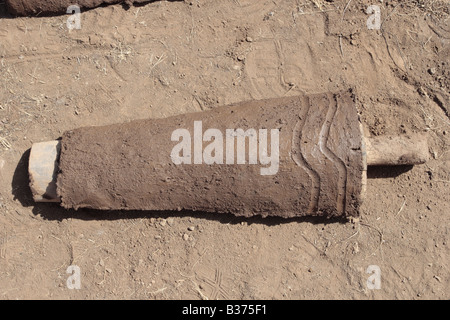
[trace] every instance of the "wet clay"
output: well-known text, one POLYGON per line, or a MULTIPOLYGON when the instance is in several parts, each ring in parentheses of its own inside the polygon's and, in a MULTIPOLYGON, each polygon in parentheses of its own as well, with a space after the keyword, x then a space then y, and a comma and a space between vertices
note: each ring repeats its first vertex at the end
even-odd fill
MULTIPOLYGON (((361 129, 353 95, 348 92, 342 92, 245 102, 198 113, 185 114, 162 119, 139 120, 123 124, 82 128, 66 132, 62 137, 59 170, 57 178, 57 191, 64 208, 90 208, 108 210, 182 210, 213 212, 226 212, 248 217, 253 215, 291 217, 312 215, 333 216, 359 216, 365 170, 361 129), (248 156, 245 164, 193 164, 175 164, 171 156, 173 149, 181 140, 172 141, 172 133, 177 129, 187 129, 193 138, 195 121, 202 121, 202 134, 211 127, 225 133, 227 129, 256 129, 279 130, 279 166, 276 174, 262 175, 260 169, 268 166, 260 163, 249 164, 248 156)), ((205 148, 212 142, 204 141, 201 147, 205 148)), ((268 155, 271 148, 268 140, 268 155)))
POLYGON ((132 4, 135 3, 144 3, 151 2, 148 0, 80 0, 75 1, 69 0, 6 0, 7 9, 10 14, 17 16, 28 16, 42 14, 40 15, 55 14, 65 14, 69 6, 76 4, 81 10, 93 8, 103 5, 122 3, 132 4))

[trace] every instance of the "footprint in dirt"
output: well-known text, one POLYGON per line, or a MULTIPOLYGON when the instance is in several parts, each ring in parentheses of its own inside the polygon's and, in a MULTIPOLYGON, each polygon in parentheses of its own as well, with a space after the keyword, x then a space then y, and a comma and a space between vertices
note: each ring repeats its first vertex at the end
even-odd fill
POLYGON ((315 64, 308 46, 276 39, 265 39, 254 42, 252 51, 246 56, 245 65, 245 72, 250 81, 252 88, 251 92, 254 99, 262 99, 271 97, 287 95, 292 91, 294 92, 300 90, 302 92, 316 85, 314 80, 315 64))

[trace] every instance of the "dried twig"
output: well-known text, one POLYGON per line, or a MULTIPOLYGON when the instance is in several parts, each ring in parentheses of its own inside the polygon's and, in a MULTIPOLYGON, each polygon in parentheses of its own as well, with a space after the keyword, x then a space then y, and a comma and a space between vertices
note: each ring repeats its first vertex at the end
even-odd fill
POLYGON ((401 213, 404 208, 406 203, 406 199, 405 199, 399 211, 397 212, 396 217, 401 213))

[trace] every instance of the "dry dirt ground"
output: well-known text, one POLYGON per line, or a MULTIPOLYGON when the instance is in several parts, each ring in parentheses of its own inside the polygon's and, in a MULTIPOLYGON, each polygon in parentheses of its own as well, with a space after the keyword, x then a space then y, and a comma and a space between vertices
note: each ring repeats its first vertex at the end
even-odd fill
POLYGON ((422 1, 224 0, 194 0, 182 2, 158 1, 142 6, 128 8, 118 5, 99 8, 81 13, 81 30, 69 30, 66 25, 68 15, 49 17, 11 18, 0 5, 0 299, 11 299, 312 299, 450 299, 449 287, 450 135, 449 101, 450 81, 449 50, 450 30, 449 1, 422 1), (155 118, 196 111, 245 100, 341 90, 352 87, 357 92, 361 116, 367 133, 374 135, 428 131, 430 162, 411 168, 377 168, 369 171, 367 196, 360 221, 352 222, 315 219, 239 218, 230 215, 160 212, 126 212, 66 211, 55 205, 33 203, 27 184, 27 151, 33 143, 57 138, 66 130, 83 126, 108 124, 151 117, 155 118), (379 5, 383 27, 379 30, 369 30, 366 26, 368 5, 379 5), (71 290, 66 287, 67 267, 77 265, 81 272, 81 290, 71 290), (372 290, 367 287, 369 265, 379 266, 381 273, 381 290, 372 290))

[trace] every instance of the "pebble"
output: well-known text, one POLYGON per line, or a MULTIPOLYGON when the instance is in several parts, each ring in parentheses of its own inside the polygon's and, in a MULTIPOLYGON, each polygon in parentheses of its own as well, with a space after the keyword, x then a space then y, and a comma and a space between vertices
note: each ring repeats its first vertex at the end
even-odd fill
POLYGON ((182 237, 184 238, 182 239, 186 241, 189 240, 189 235, 185 233, 185 235, 184 233, 182 237))
POLYGON ((169 218, 166 220, 168 225, 171 226, 174 224, 174 218, 169 218))
POLYGON ((166 219, 162 219, 159 224, 164 227, 166 225, 167 221, 166 219))
POLYGON ((195 227, 193 226, 189 226, 188 229, 190 231, 194 231, 195 229, 195 227))

